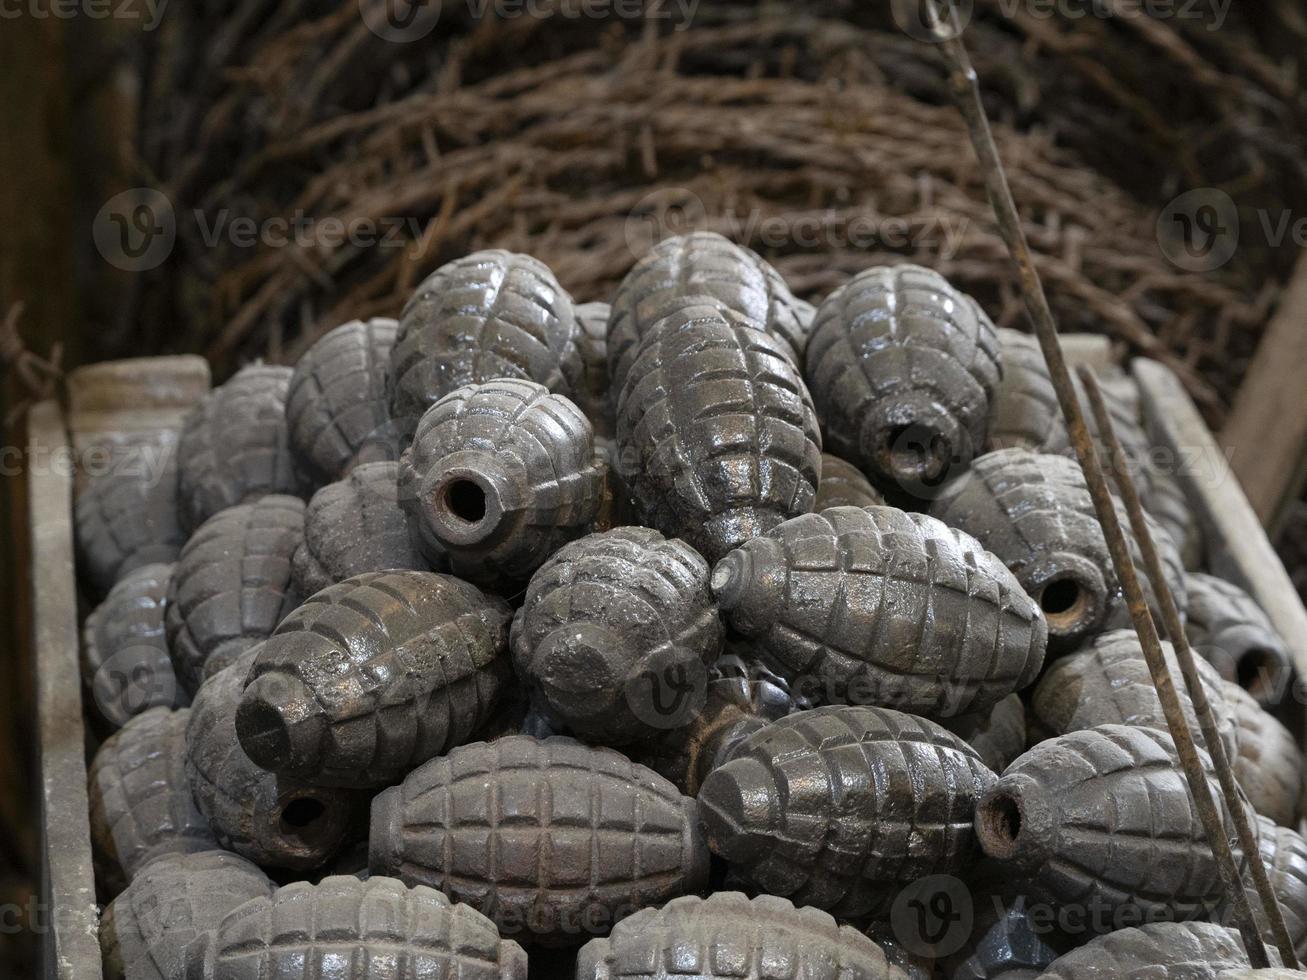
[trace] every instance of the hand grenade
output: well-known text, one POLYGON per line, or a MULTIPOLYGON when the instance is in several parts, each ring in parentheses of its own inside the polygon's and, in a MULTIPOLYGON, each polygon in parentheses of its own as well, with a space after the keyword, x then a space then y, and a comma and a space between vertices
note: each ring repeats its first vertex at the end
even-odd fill
POLYGON ((1017 447, 1038 453, 1057 452, 1069 447, 1070 442, 1055 390, 1037 337, 1008 328, 997 328, 1003 374, 989 405, 986 451, 1017 447))
POLYGON ((303 539, 304 503, 296 497, 268 496, 250 504, 239 505, 213 516, 191 536, 176 565, 169 585, 165 618, 170 653, 178 679, 193 695, 203 679, 216 673, 269 635, 285 615, 298 604, 301 598, 292 579, 292 558, 303 539))
POLYGON ((1189 573, 1185 578, 1187 597, 1185 632, 1194 651, 1216 667, 1221 676, 1247 689, 1263 704, 1271 704, 1283 695, 1291 675, 1291 660, 1285 644, 1255 600, 1240 588, 1218 577, 1199 573, 1189 573))
POLYGON ((356 465, 346 477, 319 490, 312 498, 305 512, 303 540, 294 552, 291 565, 298 594, 308 596, 357 574, 387 570, 425 570, 430 567, 410 536, 407 518, 398 502, 398 463, 375 462, 356 465))
POLYGON ((226 916, 218 928, 187 947, 185 980, 249 980, 253 978, 310 977, 323 980, 397 980, 401 978, 444 978, 462 980, 527 980, 527 956, 515 942, 500 939, 495 924, 465 905, 458 905, 427 887, 408 888, 392 879, 374 877, 364 882, 353 876, 331 876, 314 885, 299 881, 276 890, 270 897, 249 901, 226 916))
POLYGON ((618 440, 624 477, 631 486, 643 523, 687 541, 711 561, 791 517, 812 510, 820 469, 820 437, 810 398, 783 345, 748 322, 715 306, 690 303, 659 323, 644 338, 618 402, 618 440))
POLYGON ((188 708, 174 711, 158 706, 132 719, 99 748, 89 772, 90 825, 100 879, 120 888, 147 864, 160 855, 210 850, 217 847, 208 824, 193 803, 185 771, 185 729, 190 715, 188 708))
POLYGON ((432 404, 460 387, 501 379, 529 380, 567 396, 582 383, 582 361, 578 343, 579 329, 572 300, 545 265, 533 257, 500 250, 480 251, 441 266, 421 284, 405 306, 391 356, 388 385, 392 418, 410 429, 432 404))
POLYGON ((611 311, 610 305, 602 302, 592 302, 576 306, 576 316, 579 328, 578 342, 583 368, 583 382, 573 390, 572 399, 593 424, 597 438, 611 438, 615 435, 614 396, 610 379, 607 350, 607 334, 611 311))
MULTIPOLYGON (((1224 892, 1217 868, 1169 734, 1160 730, 1106 724, 1098 728, 1072 732, 1038 744, 1009 767, 978 805, 974 822, 983 850, 1013 876, 1027 880, 1025 892, 1033 901, 1106 907, 1104 914, 1090 917, 1086 927, 1097 932, 1129 922, 1191 919, 1208 911, 1224 892)), ((1214 797, 1222 799, 1208 755, 1199 748, 1214 797)), ((1227 836, 1234 840, 1233 822, 1225 813, 1227 836)))
POLYGON ((670 315, 689 297, 703 296, 737 315, 740 320, 778 340, 789 361, 800 366, 811 320, 804 317, 806 305, 795 299, 779 273, 756 253, 713 232, 697 232, 662 240, 632 268, 619 287, 612 307, 608 338, 608 356, 614 393, 619 395, 637 359, 642 343, 660 321, 670 315))
POLYGON ((183 526, 193 531, 219 511, 272 494, 299 495, 305 488, 291 456, 285 406, 292 369, 255 363, 244 368, 223 385, 210 392, 186 417, 179 443, 179 493, 183 526))
POLYGON ((314 784, 364 788, 392 785, 415 766, 463 742, 490 717, 511 674, 507 646, 510 611, 505 603, 452 576, 416 571, 386 571, 361 574, 317 593, 290 614, 256 653, 236 714, 236 730, 246 754, 260 767, 314 784))
POLYGON ((526 735, 459 747, 411 772, 401 785, 384 791, 373 800, 369 865, 374 874, 396 875, 408 882, 429 885, 491 917, 505 935, 549 946, 577 946, 593 935, 606 933, 618 916, 707 886, 708 857, 693 800, 681 795, 668 781, 617 753, 559 737, 539 741, 526 735))
MULTIPOLYGON (((1295 953, 1301 961, 1307 954, 1307 841, 1295 830, 1278 825, 1265 817, 1259 817, 1254 829, 1259 835, 1259 847, 1274 895, 1280 907, 1295 953)), ((1275 949, 1275 940, 1267 922, 1258 893, 1249 881, 1244 881, 1248 899, 1268 948, 1275 949)), ((1232 910, 1228 901, 1216 918, 1223 923, 1233 922, 1232 910)))
POLYGON ((454 574, 483 584, 522 583, 558 547, 586 533, 598 514, 603 492, 603 476, 596 459, 592 426, 571 401, 530 381, 503 379, 460 388, 439 400, 421 417, 413 443, 400 460, 400 502, 410 518, 416 542, 432 563, 448 561, 454 574))
POLYGON ((254 898, 267 898, 275 888, 260 868, 234 854, 217 849, 193 854, 168 855, 151 862, 107 908, 100 922, 100 942, 103 952, 104 980, 181 980, 185 966, 184 957, 186 946, 199 936, 213 932, 229 912, 254 898))
POLYGON ((235 719, 243 687, 258 651, 252 650, 206 681, 195 698, 186 732, 186 773, 195 803, 207 819, 219 844, 261 865, 303 871, 320 867, 345 844, 363 799, 345 790, 310 786, 288 777, 267 773, 248 758, 238 740, 235 719))
POLYGON ((611 937, 594 939, 579 952, 575 980, 662 980, 682 976, 711 980, 771 980, 782 977, 810 980, 907 980, 906 974, 889 963, 882 948, 851 925, 839 925, 831 915, 813 908, 797 908, 785 899, 765 894, 751 899, 738 892, 716 892, 708 897, 684 896, 660 908, 644 908, 615 925, 611 937))
POLYGON ((1033 681, 1042 665, 1047 635, 1043 616, 1009 571, 973 539, 932 518, 887 507, 842 507, 794 519, 726 556, 713 571, 712 587, 731 629, 755 643, 762 660, 798 690, 816 680, 824 701, 885 705, 938 718, 984 710, 1033 681))
POLYGON ((932 270, 912 265, 868 268, 831 294, 820 306, 806 352, 804 376, 814 396, 830 451, 851 462, 882 484, 920 497, 957 467, 964 467, 984 444, 989 402, 1001 376, 996 329, 977 304, 932 270))
POLYGON ((1027 748, 1027 728, 1025 707, 1020 695, 1013 693, 1000 701, 989 710, 947 719, 941 722, 947 728, 974 748, 986 766, 996 773, 1001 773, 1027 748))
POLYGON ((1224 684, 1224 694, 1238 730, 1238 755, 1230 758, 1238 783, 1257 812, 1283 826, 1298 826, 1298 803, 1304 787, 1303 775, 1307 767, 1301 748, 1288 728, 1258 704, 1248 692, 1234 684, 1224 684))
POLYGON ((124 725, 130 718, 154 707, 185 707, 190 698, 177 681, 169 655, 164 624, 165 598, 173 565, 150 564, 128 573, 111 589, 107 598, 87 617, 83 631, 83 680, 99 713, 115 728, 124 725))
POLYGON ((831 706, 800 712, 778 720, 749 737, 704 782, 697 795, 710 848, 762 890, 848 918, 883 912, 899 886, 929 875, 957 873, 969 865, 975 854, 975 838, 970 822, 977 801, 997 779, 971 747, 936 723, 889 709, 855 706, 831 706))
POLYGON ((297 361, 290 379, 286 401, 286 414, 291 445, 299 463, 320 485, 342 479, 357 463, 398 459, 400 435, 391 424, 386 388, 386 374, 399 323, 392 319, 376 318, 365 321, 356 320, 338 326, 319 338, 297 361))
POLYGON ((709 568, 700 555, 682 541, 668 540, 650 528, 627 527, 588 536, 563 547, 533 576, 513 627, 513 661, 536 706, 550 723, 568 729, 580 737, 614 745, 652 737, 685 725, 702 706, 707 669, 721 651, 724 630, 709 588, 709 568))
POLYGON ((851 506, 860 507, 885 505, 884 497, 855 466, 833 455, 822 453, 820 480, 813 511, 819 511, 838 506, 851 506))
POLYGON ((1237 931, 1209 922, 1156 922, 1138 927, 1123 928, 1099 937, 1059 958, 1038 980, 1215 980, 1224 980, 1228 971, 1237 971, 1250 965, 1237 931))

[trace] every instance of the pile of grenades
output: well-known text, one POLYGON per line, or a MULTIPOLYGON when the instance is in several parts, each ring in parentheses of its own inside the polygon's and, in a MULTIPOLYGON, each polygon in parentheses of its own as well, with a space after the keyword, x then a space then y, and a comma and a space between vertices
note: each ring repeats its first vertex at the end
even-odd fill
MULTIPOLYGON (((380 980, 515 977, 638 978, 1196 978, 1242 976, 1249 964, 1173 745, 1040 353, 1029 336, 996 327, 978 304, 931 270, 910 265, 868 268, 812 308, 755 252, 702 232, 661 242, 631 270, 611 303, 575 305, 547 267, 530 256, 487 250, 444 265, 421 284, 397 321, 350 322, 324 335, 290 368, 252 363, 207 396, 176 430, 136 440, 168 449, 153 477, 115 466, 84 485, 75 509, 81 578, 103 600, 85 621, 85 680, 104 740, 89 775, 105 969, 110 980, 380 980)), ((1256 605, 1233 585, 1195 571, 1201 536, 1170 471, 1158 464, 1127 377, 1108 384, 1115 427, 1129 450, 1220 729, 1300 955, 1307 954, 1307 843, 1298 833, 1303 760, 1292 734, 1268 711, 1293 683, 1285 646, 1256 605)))

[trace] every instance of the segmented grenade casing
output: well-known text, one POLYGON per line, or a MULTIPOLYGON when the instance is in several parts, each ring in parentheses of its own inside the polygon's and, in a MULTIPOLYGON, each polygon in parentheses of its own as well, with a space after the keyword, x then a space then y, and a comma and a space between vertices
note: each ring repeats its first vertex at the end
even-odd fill
POLYGON ((829 706, 791 714, 754 733, 705 779, 697 797, 710 848, 762 890, 848 918, 886 911, 899 886, 929 875, 959 873, 975 856, 975 837, 971 820, 976 802, 997 779, 968 744, 932 721, 888 709, 858 706, 829 706))
POLYGON ((300 494, 305 488, 291 453, 285 406, 292 369, 256 363, 243 368, 226 383, 210 392, 186 417, 179 443, 179 498, 183 525, 192 531, 220 511, 271 494, 300 494))
POLYGON ((1185 631, 1193 650, 1213 665, 1224 678, 1246 688, 1263 704, 1270 704, 1283 695, 1291 675, 1291 660, 1285 643, 1255 600, 1239 587, 1215 576, 1191 572, 1185 578, 1187 597, 1185 631))
POLYGON ((987 767, 996 773, 1001 773, 1027 748, 1027 725, 1025 705, 1020 695, 1014 692, 988 710, 943 720, 942 724, 965 741, 975 749, 987 767))
POLYGON ((195 698, 186 732, 186 773, 197 808, 204 814, 219 844, 263 866, 305 871, 321 866, 345 844, 365 798, 346 790, 311 786, 291 778, 266 772, 249 759, 239 743, 235 721, 243 686, 258 652, 254 649, 206 681, 195 698))
POLYGON ((828 296, 819 307, 806 352, 804 376, 815 399, 829 451, 851 462, 889 488, 893 486, 910 494, 935 484, 953 469, 965 465, 983 447, 990 399, 1000 378, 997 330, 977 304, 931 269, 906 265, 868 268, 828 296))
POLYGON ((720 653, 724 632, 709 586, 709 569, 702 557, 682 541, 668 540, 652 528, 626 527, 588 536, 563 547, 532 577, 523 605, 515 617, 512 636, 514 664, 535 705, 551 724, 568 729, 579 737, 614 745, 649 738, 685 724, 701 706, 708 667, 720 653))
POLYGON ((277 494, 222 511, 207 521, 192 535, 177 562, 168 588, 165 621, 170 653, 178 679, 192 695, 204 680, 267 637, 301 597, 293 582, 292 557, 303 540, 304 503, 297 498, 277 494))
POLYGON ((566 395, 582 384, 583 369, 574 303, 545 264, 530 256, 496 249, 474 253, 441 266, 424 281, 405 305, 391 356, 388 383, 392 419, 411 428, 430 405, 462 386, 509 378, 529 380, 566 395))
POLYGON ((812 510, 820 471, 821 440, 812 401, 783 344, 750 323, 716 305, 689 303, 658 323, 644 338, 618 402, 618 442, 623 477, 632 490, 642 523, 689 542, 710 561, 787 519, 812 510))
POLYGON ((1101 936, 1059 958, 1040 976, 1040 980, 1115 980, 1146 977, 1150 980, 1223 980, 1229 972, 1250 966, 1239 935, 1235 930, 1210 922, 1156 922, 1137 927, 1124 928, 1101 936))
POLYGON ((104 980, 181 980, 185 966, 185 949, 197 937, 216 929, 227 914, 251 899, 268 897, 275 888, 262 871, 243 858, 226 851, 213 850, 192 854, 164 856, 150 863, 108 907, 100 921, 99 936, 103 952, 104 980))
POLYGON ((721 561, 713 571, 713 590, 732 630, 752 641, 763 660, 788 682, 818 680, 824 700, 888 706, 933 717, 949 717, 985 709, 1033 681, 1042 664, 1048 631, 1039 609, 1008 570, 972 538, 928 516, 886 507, 842 507, 796 518, 747 543, 721 561))
POLYGON ((1297 741, 1286 726, 1259 705, 1252 695, 1237 685, 1226 682, 1223 691, 1238 731, 1238 755, 1230 757, 1236 779, 1255 811, 1283 826, 1298 826, 1298 802, 1304 790, 1304 773, 1307 769, 1307 762, 1297 741))
POLYGON ((399 504, 397 462, 373 462, 356 465, 342 480, 327 485, 314 494, 305 511, 303 540, 294 552, 292 563, 294 579, 299 595, 308 596, 354 575, 383 570, 428 570, 430 566, 410 536, 407 516, 399 504))
POLYGON ((111 589, 106 599, 89 614, 83 627, 82 662, 83 680, 100 715, 114 727, 122 727, 130 718, 154 707, 185 707, 190 697, 177 681, 169 655, 164 622, 165 599, 173 565, 151 563, 127 574, 111 589))
POLYGON ((632 268, 619 287, 614 298, 609 325, 607 349, 614 394, 619 394, 636 362, 642 342, 661 320, 675 312, 690 297, 711 298, 715 304, 736 314, 743 321, 783 343, 789 361, 800 366, 810 322, 805 316, 804 304, 794 298, 780 274, 755 252, 712 232, 697 232, 662 240, 632 268))
POLYGON ((390 785, 417 765, 460 744, 489 719, 512 672, 507 653, 510 610, 507 604, 454 577, 435 573, 399 570, 361 574, 321 591, 290 613, 268 640, 257 648, 236 718, 236 729, 247 756, 265 769, 319 784, 364 788, 390 785))
POLYGON ((397 459, 401 448, 400 435, 391 423, 386 387, 387 370, 398 327, 394 319, 376 318, 365 321, 355 320, 336 327, 317 340, 296 362, 288 387, 286 411, 291 446, 302 469, 322 484, 341 479, 358 463, 397 459))
POLYGON ((163 854, 188 853, 213 849, 217 846, 207 822, 194 805, 185 771, 185 731, 190 711, 156 707, 132 719, 101 746, 91 765, 88 782, 91 832, 100 880, 120 888, 148 863, 163 854))
POLYGON ((523 582, 559 546, 587 532, 598 513, 604 488, 603 474, 596 461, 592 425, 572 402, 531 381, 501 379, 461 388, 442 398, 421 417, 412 444, 400 460, 400 499, 422 552, 433 562, 447 561, 455 575, 486 584, 523 582))
POLYGON ((644 908, 617 924, 610 937, 591 940, 579 953, 575 980, 661 980, 680 975, 737 980, 771 980, 782 977, 810 980, 907 980, 906 974, 889 963, 882 948, 851 925, 839 925, 831 915, 813 908, 797 908, 784 898, 764 894, 751 899, 738 892, 717 892, 706 898, 683 896, 660 908, 644 908))
POLYGON ((1032 335, 1008 328, 997 328, 1002 369, 1002 376, 989 405, 986 451, 1008 448, 1021 448, 1036 452, 1058 451, 1069 446, 1069 440, 1057 396, 1037 338, 1032 335))
MULTIPOLYGON (((1105 909, 1105 914, 1088 917, 1087 929, 1112 929, 1124 922, 1192 919, 1208 912, 1224 893, 1215 860, 1194 806, 1170 736, 1159 729, 1106 725, 1063 735, 1038 744, 1009 767, 981 801, 976 813, 976 830, 985 853, 1028 883, 1024 891, 1032 900, 1105 909)), ((1221 798, 1208 755, 1198 749, 1216 800, 1221 798)), ((1233 821, 1224 813, 1227 835, 1234 840, 1233 821)))
POLYGON ((576 317, 579 329, 577 339, 583 367, 582 381, 572 392, 572 399, 593 424, 597 438, 612 438, 615 433, 614 396, 612 392, 607 353, 607 334, 611 311, 610 305, 602 301, 576 305, 576 317))
POLYGON ((827 453, 822 453, 821 471, 814 511, 819 511, 838 506, 851 506, 860 507, 885 505, 885 498, 856 467, 842 459, 827 453))
POLYGON ((527 956, 515 942, 501 939, 493 923, 465 905, 454 905, 443 895, 426 887, 408 888, 396 880, 374 877, 364 882, 353 876, 331 876, 314 885, 302 881, 279 888, 269 897, 252 900, 228 915, 214 932, 192 943, 187 949, 185 980, 250 980, 257 977, 311 977, 315 980, 390 980, 394 978, 446 978, 462 980, 527 980, 527 956))
POLYGON ((489 915, 505 935, 544 945, 574 946, 609 929, 616 917, 707 886, 708 856, 694 803, 663 778, 615 752, 560 737, 539 740, 526 736, 514 736, 463 746, 416 769, 400 785, 384 791, 373 800, 369 866, 374 874, 395 875, 411 883, 426 884, 489 915))
MULTIPOLYGON (((1275 896, 1281 910, 1295 953, 1300 960, 1307 956, 1307 841, 1295 830, 1278 825, 1265 817, 1259 817, 1254 829, 1258 834, 1260 852, 1275 896)), ((1275 941, 1256 890, 1249 882, 1244 882, 1249 902, 1267 946, 1274 949, 1275 941)), ((1232 909, 1228 901, 1216 919, 1226 924, 1234 921, 1232 909)))

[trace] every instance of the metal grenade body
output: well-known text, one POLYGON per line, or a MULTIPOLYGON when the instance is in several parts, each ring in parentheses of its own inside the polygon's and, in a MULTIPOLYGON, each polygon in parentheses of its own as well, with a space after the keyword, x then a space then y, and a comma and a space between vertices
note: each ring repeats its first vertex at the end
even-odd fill
POLYGON ((882 486, 899 488, 910 495, 935 484, 957 466, 965 466, 984 444, 989 402, 1001 376, 997 330, 977 304, 932 270, 912 265, 869 268, 832 293, 820 304, 806 352, 804 375, 814 395, 829 450, 873 476, 882 486))
POLYGON ((1055 452, 1069 447, 1069 440, 1056 393, 1038 341, 1033 335, 1008 328, 997 328, 1003 375, 989 404, 986 451, 1010 448, 1019 448, 1037 452, 1055 452))
POLYGON ((223 385, 210 392, 186 417, 179 443, 179 494, 183 526, 193 530, 222 510, 272 494, 299 495, 305 488, 290 451, 285 405, 292 369, 255 363, 244 368, 223 385))
POLYGON ((820 471, 820 436, 809 393, 781 343, 742 319, 715 306, 690 303, 662 321, 645 337, 618 400, 618 439, 623 477, 631 487, 642 522, 672 537, 684 538, 710 561, 793 516, 812 510, 820 471))
POLYGON ((568 729, 581 738, 616 744, 652 737, 685 724, 701 706, 708 667, 721 651, 724 631, 709 586, 709 569, 702 557, 682 541, 668 540, 651 528, 627 527, 588 536, 561 548, 531 579, 524 603, 514 619, 512 642, 515 667, 537 708, 550 723, 568 729))
POLYGON ((191 537, 176 564, 169 584, 165 620, 170 653, 178 679, 192 695, 204 680, 271 634, 283 617, 299 603, 301 597, 293 582, 292 558, 303 540, 304 504, 298 498, 278 495, 224 510, 203 524, 191 537))
MULTIPOLYGON (((1307 840, 1295 830, 1276 824, 1265 817, 1259 817, 1254 829, 1258 834, 1260 852, 1276 899, 1280 907, 1295 953, 1300 960, 1307 956, 1307 840)), ((1274 947, 1275 942, 1255 887, 1245 882, 1249 902, 1268 947, 1274 947)), ((1224 922, 1232 921, 1233 913, 1227 904, 1218 920, 1224 922)))
POLYGON ((425 570, 431 567, 411 538, 407 518, 399 503, 397 462, 371 462, 354 466, 346 477, 319 490, 311 499, 305 511, 303 540, 295 550, 292 561, 294 581, 299 594, 307 597, 329 586, 361 573, 389 570, 425 570))
POLYGON ((242 746, 251 760, 268 770, 320 785, 366 788, 392 785, 415 766, 458 745, 489 719, 512 672, 506 650, 511 612, 505 603, 458 579, 437 573, 398 570, 360 574, 319 592, 293 611, 258 649, 241 697, 235 725, 242 746))
POLYGON ((1242 976, 1241 970, 1249 967, 1250 963, 1237 931, 1210 922, 1156 922, 1138 927, 1125 928, 1100 936, 1061 957, 1039 976, 1041 980, 1117 980, 1146 977, 1150 980, 1228 980, 1229 975, 1242 976))
POLYGON ((312 344, 296 363, 287 388, 286 411, 291 446, 301 467, 320 484, 342 479, 358 463, 398 459, 400 435, 391 424, 385 379, 399 323, 393 319, 377 318, 366 321, 355 320, 334 328, 312 344))
POLYGON ((423 281, 404 308, 391 356, 388 383, 392 419, 410 429, 431 405, 462 386, 500 379, 528 379, 567 396, 582 382, 582 359, 578 344, 579 331, 573 301, 544 264, 530 256, 499 250, 480 251, 443 265, 423 281))
POLYGON ((411 519, 414 538, 430 561, 448 563, 455 575, 486 584, 523 582, 558 547, 588 532, 599 511, 604 489, 603 473, 596 460, 592 425, 572 402, 531 381, 503 379, 460 388, 437 401, 421 418, 412 444, 400 458, 400 502, 411 519))
POLYGON ((997 779, 970 746, 934 722, 888 709, 854 706, 828 706, 786 716, 753 734, 735 749, 727 761, 708 775, 697 795, 710 847, 763 891, 848 917, 885 912, 898 887, 931 874, 956 874, 968 866, 976 852, 971 820, 976 802, 997 779))
POLYGON ((714 569, 712 586, 730 627, 755 645, 758 655, 797 691, 817 683, 824 701, 882 705, 934 717, 948 717, 984 710, 1033 681, 1043 662, 1048 629, 1038 608, 1009 571, 971 537, 927 516, 887 507, 842 507, 793 519, 726 556, 714 569))
POLYGON ((1266 710, 1243 688, 1228 682, 1224 686, 1224 693, 1238 730, 1238 755, 1230 757, 1238 783, 1257 812, 1283 826, 1298 826, 1298 801, 1304 789, 1304 776, 1307 766, 1301 747, 1288 728, 1266 710))
POLYGON ((1185 578, 1187 597, 1185 631, 1193 650, 1214 666, 1223 677, 1247 689, 1263 704, 1272 704, 1283 695, 1291 675, 1291 659, 1284 641, 1255 600, 1239 587, 1215 576, 1191 572, 1185 578))
POLYGON ((842 459, 823 452, 818 490, 813 510, 819 511, 838 506, 851 506, 860 507, 884 505, 886 501, 883 496, 856 467, 842 459))
POLYGON ((593 424, 597 438, 611 439, 615 434, 614 396, 609 372, 607 348, 607 333, 612 310, 608 303, 592 302, 576 306, 576 316, 579 328, 578 342, 583 368, 582 383, 573 390, 572 399, 593 424))
POLYGON ((694 803, 663 778, 611 750, 587 746, 571 739, 514 736, 463 746, 414 770, 401 785, 382 792, 373 800, 369 866, 374 874, 394 874, 409 882, 429 885, 493 918, 505 934, 542 945, 573 946, 607 930, 615 920, 635 908, 654 905, 707 886, 708 857, 694 803))
POLYGON ((990 770, 1000 774, 1027 748, 1027 723, 1025 706, 1020 694, 1012 693, 988 710, 943 720, 942 724, 973 747, 990 770))

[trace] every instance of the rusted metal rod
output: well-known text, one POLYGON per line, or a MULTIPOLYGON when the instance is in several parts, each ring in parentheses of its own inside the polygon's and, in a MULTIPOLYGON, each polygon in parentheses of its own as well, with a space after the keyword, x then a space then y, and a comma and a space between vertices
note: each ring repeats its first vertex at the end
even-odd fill
POLYGON ((961 35, 961 28, 949 0, 947 23, 941 16, 935 0, 927 0, 926 7, 948 68, 950 88, 968 128, 999 229, 1017 269, 1026 307, 1033 324, 1110 552, 1193 799, 1233 910, 1235 921, 1254 969, 1271 965, 1241 879, 1238 866, 1161 647, 1161 642, 1130 555, 1130 550, 1058 338, 1054 318, 1033 259, 983 105, 978 80, 961 35))
POLYGON ((1110 416, 1095 374, 1088 366, 1081 366, 1077 371, 1091 409, 1118 488, 1143 558, 1145 571, 1158 599, 1163 623, 1170 638, 1209 753, 1212 758, 1226 807, 1231 815, 1274 941, 1286 968, 1297 969, 1298 963, 1284 917, 1271 885, 1259 848, 1257 837, 1242 800, 1223 740, 1218 736, 1215 718, 1207 698, 1173 595, 1167 583, 1160 556, 1144 513, 1138 490, 1110 416))

